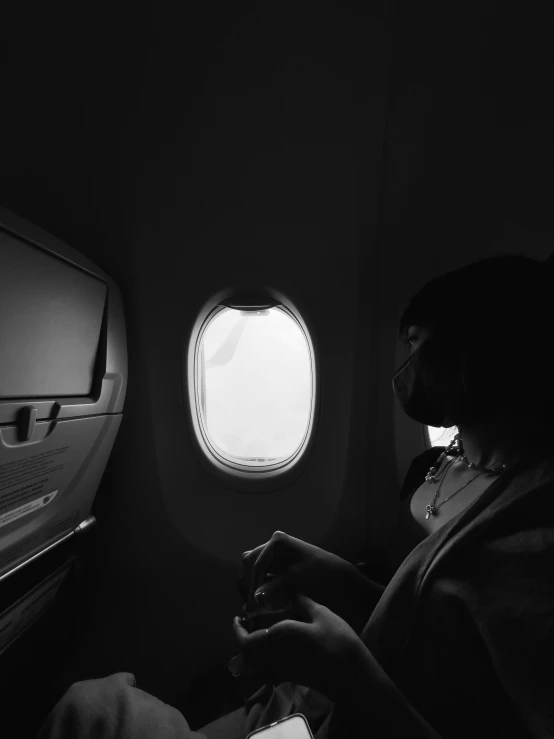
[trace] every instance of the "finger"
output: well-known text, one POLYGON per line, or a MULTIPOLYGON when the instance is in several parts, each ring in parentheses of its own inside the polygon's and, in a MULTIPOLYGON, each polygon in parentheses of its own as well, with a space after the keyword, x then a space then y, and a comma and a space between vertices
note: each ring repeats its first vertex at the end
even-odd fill
POLYGON ((136 687, 136 679, 133 673, 122 672, 109 676, 116 680, 122 682, 126 685, 133 687, 136 687))
POLYGON ((251 593, 252 571, 253 566, 256 560, 263 549, 266 546, 267 542, 264 543, 253 549, 247 551, 242 554, 242 565, 243 573, 240 582, 242 582, 248 594, 245 599, 247 599, 251 593))
POLYGON ((265 657, 267 653, 267 636, 266 629, 260 629, 249 634, 242 624, 240 617, 236 616, 233 620, 233 632, 242 654, 244 654, 246 660, 253 666, 258 667, 265 657))
POLYGON ((286 574, 281 576, 276 577, 269 582, 265 583, 258 588, 258 594, 254 593, 252 600, 248 605, 255 605, 255 607, 264 607, 270 604, 273 608, 278 609, 283 607, 287 607, 295 593, 297 584, 294 566, 291 566, 286 574))
POLYGON ((247 639, 249 635, 247 630, 243 627, 243 620, 239 616, 235 616, 233 620, 233 631, 238 643, 241 647, 247 643, 247 639))
POLYGON ((283 544, 287 537, 287 535, 280 531, 275 531, 271 538, 263 548, 257 557, 252 568, 251 594, 263 584, 265 577, 269 571, 278 572, 282 568, 277 561, 281 559, 283 548, 283 544))
POLYGON ((295 603, 297 614, 301 617, 305 618, 307 622, 313 622, 317 616, 320 605, 311 598, 303 593, 295 593, 295 603))

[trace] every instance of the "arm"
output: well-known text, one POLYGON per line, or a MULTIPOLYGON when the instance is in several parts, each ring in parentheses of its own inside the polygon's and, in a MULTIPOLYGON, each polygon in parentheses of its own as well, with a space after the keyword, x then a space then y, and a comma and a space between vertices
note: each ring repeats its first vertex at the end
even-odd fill
POLYGON ((353 668, 349 679, 342 682, 342 691, 335 701, 337 712, 343 715, 355 736, 359 737, 371 735, 380 739, 397 739, 401 737, 410 737, 410 739, 443 739, 412 706, 394 684, 360 639, 356 645, 352 660, 353 668))
POLYGON ((358 635, 361 633, 385 590, 385 586, 378 584, 361 573, 355 565, 347 562, 343 579, 344 591, 340 594, 335 607, 331 609, 344 619, 358 635))

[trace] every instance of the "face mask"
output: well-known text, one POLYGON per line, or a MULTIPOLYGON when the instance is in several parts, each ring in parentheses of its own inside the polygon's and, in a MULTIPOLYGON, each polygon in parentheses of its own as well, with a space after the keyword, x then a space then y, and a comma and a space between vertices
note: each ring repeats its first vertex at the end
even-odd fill
POLYGON ((406 414, 419 423, 435 427, 448 427, 455 424, 446 416, 445 401, 450 393, 446 393, 445 389, 449 386, 451 391, 453 383, 448 381, 447 364, 440 355, 439 343, 429 338, 417 349, 399 369, 393 377, 393 391, 406 414))

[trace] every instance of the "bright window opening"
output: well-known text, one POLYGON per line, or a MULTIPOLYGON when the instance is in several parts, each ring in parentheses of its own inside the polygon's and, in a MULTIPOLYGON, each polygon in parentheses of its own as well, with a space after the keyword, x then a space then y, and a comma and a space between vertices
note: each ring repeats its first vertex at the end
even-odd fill
POLYGON ((223 308, 210 319, 201 334, 196 366, 197 400, 203 428, 213 449, 230 460, 256 467, 278 463, 294 455, 306 437, 312 415, 313 387, 312 354, 302 327, 285 309, 276 307, 254 312, 223 308))
POLYGON ((455 426, 447 428, 441 427, 437 428, 431 426, 427 426, 428 436, 432 447, 439 446, 447 446, 458 432, 458 428, 455 426))

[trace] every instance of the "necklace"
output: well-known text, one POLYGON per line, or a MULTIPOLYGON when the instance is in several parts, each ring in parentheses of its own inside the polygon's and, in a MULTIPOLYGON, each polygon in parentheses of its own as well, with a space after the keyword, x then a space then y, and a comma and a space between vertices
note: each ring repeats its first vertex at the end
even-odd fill
POLYGON ((425 478, 427 482, 436 484, 440 480, 438 489, 433 498, 430 504, 426 506, 426 520, 432 515, 436 516, 439 508, 463 489, 470 483, 482 474, 502 474, 507 468, 506 463, 496 467, 486 467, 468 461, 467 457, 463 454, 462 439, 461 434, 458 432, 439 457, 436 463, 439 469, 439 473, 436 466, 431 467, 425 478), (437 500, 440 495, 442 484, 451 465, 456 460, 452 459, 444 468, 441 472, 440 468, 443 462, 450 453, 453 453, 455 457, 461 455, 461 458, 469 468, 481 470, 477 474, 466 483, 438 505, 435 505, 437 500))

